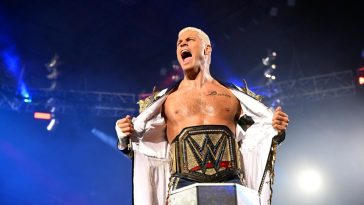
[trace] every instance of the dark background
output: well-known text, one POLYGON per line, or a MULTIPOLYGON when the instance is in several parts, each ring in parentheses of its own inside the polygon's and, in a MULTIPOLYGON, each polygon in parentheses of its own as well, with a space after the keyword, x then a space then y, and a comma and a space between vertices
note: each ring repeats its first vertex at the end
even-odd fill
MULTIPOLYGON (((18 57, 20 66, 23 71, 22 78, 29 88, 48 88, 50 83, 46 76, 48 72, 45 66, 56 53, 61 63, 58 69, 60 73, 57 89, 70 90, 140 93, 150 91, 154 85, 161 87, 171 85, 165 81, 174 71, 172 67, 176 60, 175 47, 178 31, 187 26, 193 26, 203 29, 210 37, 213 47, 211 73, 218 79, 240 84, 243 78, 252 86, 264 84, 264 68, 261 61, 271 51, 277 52, 276 82, 347 70, 354 70, 364 66, 364 29, 363 4, 358 1, 269 0, 211 1, 143 1, 139 0, 39 1, 0 1, 0 52, 10 50, 18 57)), ((91 129, 96 128, 114 137, 114 123, 117 118, 76 115, 61 115, 56 130, 48 133, 45 128, 46 122, 34 120, 31 113, 0 110, 0 204, 131 204, 131 162, 120 153, 91 134, 91 129)), ((274 191, 273 204, 345 204, 364 205, 362 171, 364 167, 363 102, 362 92, 351 97, 292 105, 283 108, 290 114, 291 121, 286 141, 278 153, 274 191), (307 195, 299 189, 296 179, 300 171, 308 167, 318 170, 322 177, 322 188, 316 193, 307 195)), ((14 86, 18 82, 2 58, 0 62, 0 84, 14 86)))

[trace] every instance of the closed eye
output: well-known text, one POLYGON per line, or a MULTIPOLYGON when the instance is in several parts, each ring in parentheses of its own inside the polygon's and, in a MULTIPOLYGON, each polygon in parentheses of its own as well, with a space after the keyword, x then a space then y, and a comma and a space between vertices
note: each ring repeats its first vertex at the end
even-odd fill
MULTIPOLYGON (((186 39, 187 43, 189 41, 195 41, 195 38, 193 37, 187 37, 186 39)), ((178 40, 177 42, 177 46, 179 46, 182 42, 182 40, 178 40)))
POLYGON ((196 39, 194 38, 190 37, 185 40, 190 41, 192 40, 193 41, 196 39))

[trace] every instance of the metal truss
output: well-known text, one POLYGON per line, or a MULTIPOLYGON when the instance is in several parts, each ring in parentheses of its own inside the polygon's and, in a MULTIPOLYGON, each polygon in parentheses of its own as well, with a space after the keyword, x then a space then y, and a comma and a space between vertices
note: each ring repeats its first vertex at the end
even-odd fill
POLYGON ((265 99, 265 103, 272 105, 281 103, 286 104, 295 104, 305 102, 314 101, 318 101, 328 99, 355 95, 356 91, 356 88, 353 71, 347 70, 348 71, 337 72, 328 74, 320 75, 281 82, 275 83, 266 86, 258 87, 254 88, 254 91, 262 95, 265 99))
POLYGON ((31 102, 27 103, 24 100, 20 95, 16 95, 16 89, 11 87, 1 86, 0 93, 0 108, 9 110, 30 112, 39 111, 45 111, 50 112, 52 111, 56 114, 62 114, 91 115, 98 116, 119 117, 128 114, 133 114, 137 111, 136 99, 136 95, 131 93, 94 92, 94 91, 89 92, 85 91, 67 91, 61 90, 53 91, 46 89, 32 89, 29 91, 31 94, 31 102))
MULTIPOLYGON (((136 100, 136 94, 128 93, 95 92, 79 91, 70 91, 58 90, 54 91, 45 89, 31 89, 32 103, 25 103, 21 96, 16 94, 16 89, 11 87, 1 86, 0 93, 0 109, 6 109, 10 110, 31 112, 38 111, 50 111, 55 108, 54 113, 59 114, 71 114, 116 117, 120 117, 129 114, 136 114, 137 110, 136 100)), ((293 80, 275 83, 266 86, 256 87, 252 90, 265 98, 264 102, 269 105, 273 105, 278 100, 284 104, 293 104, 311 101, 318 101, 331 98, 335 98, 355 95, 356 89, 353 70, 338 72, 293 80)))

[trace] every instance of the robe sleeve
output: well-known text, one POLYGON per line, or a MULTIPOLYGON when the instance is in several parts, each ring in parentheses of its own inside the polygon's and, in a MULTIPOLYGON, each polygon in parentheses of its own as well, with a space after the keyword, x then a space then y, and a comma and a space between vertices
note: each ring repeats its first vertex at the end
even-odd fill
POLYGON ((128 137, 116 126, 116 131, 119 139, 118 148, 125 153, 125 150, 129 150, 133 155, 133 197, 134 205, 165 205, 165 201, 167 192, 169 176, 170 176, 169 169, 168 152, 169 146, 166 139, 165 132, 166 125, 164 119, 161 115, 161 108, 166 97, 162 97, 152 104, 136 117, 133 121, 135 131, 132 136, 128 137))
POLYGON ((271 175, 267 170, 267 166, 270 159, 269 158, 272 145, 272 140, 277 134, 272 125, 272 121, 273 113, 263 104, 249 96, 237 90, 231 90, 240 101, 243 111, 242 116, 247 115, 254 123, 250 125, 248 129, 244 130, 243 127, 237 126, 236 135, 238 141, 241 141, 240 151, 242 155, 244 167, 244 174, 248 188, 255 190, 260 194, 261 202, 262 205, 266 205, 270 198, 271 192, 271 183, 265 183, 271 181, 271 175))

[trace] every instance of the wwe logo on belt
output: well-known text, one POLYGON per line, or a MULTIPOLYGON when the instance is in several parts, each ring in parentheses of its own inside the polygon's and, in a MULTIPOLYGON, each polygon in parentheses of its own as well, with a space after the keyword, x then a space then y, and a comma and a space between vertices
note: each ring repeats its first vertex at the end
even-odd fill
POLYGON ((221 168, 227 168, 231 167, 229 157, 223 157, 225 156, 229 156, 229 150, 230 149, 226 150, 228 140, 226 136, 221 134, 205 134, 203 135, 193 135, 188 138, 187 143, 188 147, 196 161, 198 165, 190 169, 190 171, 197 172, 201 170, 203 174, 208 174, 209 175, 215 174, 220 171, 221 168), (210 171, 206 173, 206 170, 212 168, 215 170, 212 172, 210 171), (228 161, 222 161, 227 158, 228 161), (199 144, 202 142, 201 147, 199 144), (212 142, 215 141, 215 143, 212 142))

